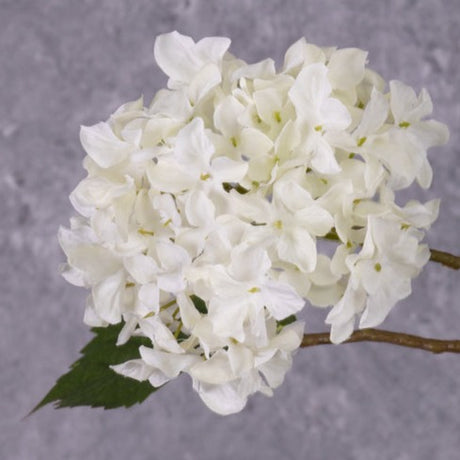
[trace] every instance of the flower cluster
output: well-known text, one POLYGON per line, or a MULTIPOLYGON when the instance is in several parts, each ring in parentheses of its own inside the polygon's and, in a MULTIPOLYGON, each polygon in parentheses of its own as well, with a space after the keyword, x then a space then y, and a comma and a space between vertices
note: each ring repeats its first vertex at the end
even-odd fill
POLYGON ((144 107, 142 99, 122 105, 107 121, 81 128, 81 142, 87 154, 83 164, 88 174, 71 194, 71 202, 80 216, 72 218, 70 229, 61 228, 59 238, 68 260, 63 272, 68 282, 91 289, 83 320, 92 327, 124 322, 117 343, 125 343, 133 336, 147 337, 152 345, 139 347, 140 358, 112 367, 118 373, 159 386, 183 373, 190 374, 194 388, 208 407, 221 414, 237 413, 245 406, 248 396, 259 391, 269 396, 282 382, 303 336, 303 325, 295 316, 307 303, 317 307, 332 307, 327 317, 333 343, 343 342, 352 334, 358 316, 360 328, 380 325, 396 302, 411 292, 411 282, 430 257, 427 246, 420 243, 425 231, 437 217, 439 202, 395 204, 395 192, 416 183, 427 189, 433 175, 425 153, 429 147, 447 142, 448 128, 436 121, 423 119, 433 111, 430 97, 424 89, 417 96, 412 88, 392 80, 387 91, 382 77, 366 67, 367 53, 359 49, 320 48, 300 39, 287 50, 282 68, 278 72, 271 58, 250 65, 228 53, 230 39, 219 37, 205 38, 196 43, 190 38, 174 32, 159 36, 155 43, 155 60, 168 77, 168 89, 159 90, 149 107, 144 107))

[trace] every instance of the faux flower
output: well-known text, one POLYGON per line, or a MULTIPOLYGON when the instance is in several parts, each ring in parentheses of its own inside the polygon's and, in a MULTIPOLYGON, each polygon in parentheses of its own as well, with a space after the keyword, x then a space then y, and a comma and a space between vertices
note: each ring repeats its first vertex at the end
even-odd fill
POLYGON ((139 347, 139 357, 113 366, 114 372, 158 387, 182 374, 188 374, 198 395, 211 410, 224 415, 242 411, 249 396, 259 391, 269 396, 281 383, 303 338, 304 323, 295 317, 307 305, 330 309, 325 322, 331 325, 331 340, 338 344, 352 335, 357 318, 362 329, 380 324, 399 300, 409 296, 412 282, 429 258, 428 247, 422 243, 424 233, 437 217, 439 202, 395 204, 395 193, 415 182, 427 189, 432 177, 426 149, 447 142, 449 130, 442 124, 428 118, 433 106, 425 89, 419 95, 401 82, 391 81, 386 89, 384 80, 367 67, 367 52, 357 49, 320 48, 301 39, 288 49, 280 71, 270 59, 250 65, 228 53, 231 40, 218 36, 195 41, 174 31, 157 37, 154 57, 168 78, 167 88, 158 92, 148 107, 140 99, 123 105, 107 121, 81 128, 81 142, 87 154, 83 164, 88 174, 71 194, 71 202, 80 216, 72 218, 70 229, 60 228, 59 239, 68 260, 62 273, 69 282, 90 289, 84 320, 90 326, 123 325, 117 341, 120 346, 140 337, 148 341, 139 347))

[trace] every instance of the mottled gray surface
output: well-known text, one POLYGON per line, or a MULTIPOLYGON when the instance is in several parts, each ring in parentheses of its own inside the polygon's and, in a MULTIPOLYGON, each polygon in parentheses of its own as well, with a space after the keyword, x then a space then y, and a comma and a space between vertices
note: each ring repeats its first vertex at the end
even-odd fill
MULTIPOLYGON (((26 420, 21 419, 77 357, 91 335, 81 321, 86 292, 65 284, 56 271, 63 258, 56 239, 57 226, 67 223, 72 211, 67 196, 83 176, 78 132, 80 124, 91 124, 106 118, 118 105, 143 93, 148 100, 167 81, 152 61, 154 36, 175 29, 198 38, 208 35, 230 35, 233 53, 251 61, 271 56, 280 61, 286 47, 301 36, 320 45, 356 46, 369 50, 370 65, 389 79, 398 78, 420 89, 425 85, 433 96, 436 117, 450 125, 453 134, 447 147, 430 152, 435 175, 432 190, 417 195, 421 198, 443 197, 441 215, 428 237, 430 245, 459 253, 460 139, 460 2, 456 0, 306 1, 102 0, 0 0, 0 277, 2 284, 0 307, 0 460, 200 459, 330 459, 455 460, 460 458, 460 356, 438 356, 384 345, 357 344, 300 351, 285 383, 271 399, 256 395, 241 414, 224 418, 211 414, 193 392, 187 377, 169 384, 141 406, 127 410, 105 411, 83 408, 57 411, 47 407, 26 420)), ((441 337, 460 337, 459 274, 431 263, 414 284, 414 294, 395 309, 384 327, 441 337)), ((321 330, 319 315, 312 315, 310 330, 321 330)))

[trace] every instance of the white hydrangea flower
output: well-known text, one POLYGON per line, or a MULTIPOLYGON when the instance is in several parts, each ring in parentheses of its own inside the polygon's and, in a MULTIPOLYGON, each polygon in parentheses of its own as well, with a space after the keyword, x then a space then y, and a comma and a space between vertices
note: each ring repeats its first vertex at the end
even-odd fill
POLYGON ((430 257, 429 250, 426 245, 420 245, 418 235, 413 232, 410 227, 406 228, 399 219, 394 219, 369 215, 366 236, 361 251, 347 256, 345 262, 350 271, 348 285, 344 295, 331 311, 326 319, 327 323, 331 324, 331 340, 336 343, 343 341, 351 334, 354 324, 354 316, 361 313, 360 328, 374 327, 381 324, 397 301, 404 299, 411 293, 411 279, 417 276, 430 257))
POLYGON ((435 120, 426 120, 433 108, 426 89, 417 94, 405 84, 393 80, 386 91, 384 79, 367 67, 367 52, 357 49, 320 48, 301 39, 288 49, 280 72, 271 58, 250 65, 228 53, 229 38, 207 37, 195 43, 191 38, 174 32, 157 37, 153 51, 158 64, 168 77, 168 88, 159 91, 148 108, 141 98, 120 107, 107 121, 81 128, 81 142, 87 154, 83 164, 88 173, 69 197, 80 217, 72 218, 70 229, 60 228, 59 241, 68 258, 62 273, 69 282, 91 289, 83 319, 90 327, 124 323, 117 344, 127 343, 133 335, 147 338, 152 345, 139 347, 140 357, 112 367, 118 373, 159 386, 183 373, 190 375, 195 390, 210 409, 223 415, 242 411, 249 396, 257 391, 269 395, 280 385, 302 340, 303 323, 294 317, 307 303, 319 308, 332 307, 326 319, 334 343, 345 341, 354 330, 356 317, 360 317, 359 327, 374 327, 382 322, 397 302, 411 293, 411 281, 428 261, 429 251, 421 242, 425 232, 436 218, 440 201, 395 203, 395 192, 417 181, 424 189, 430 185, 432 173, 427 158, 427 148, 447 142, 448 128, 435 120), (317 242, 322 239, 334 246, 332 251, 317 242))

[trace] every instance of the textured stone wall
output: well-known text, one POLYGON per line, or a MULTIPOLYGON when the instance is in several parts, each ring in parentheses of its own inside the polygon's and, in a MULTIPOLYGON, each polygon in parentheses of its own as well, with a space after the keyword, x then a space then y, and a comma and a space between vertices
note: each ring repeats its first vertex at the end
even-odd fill
MULTIPOLYGON (((443 197, 440 217, 427 238, 431 247, 459 252, 460 180, 460 2, 456 0, 292 0, 180 0, 0 0, 0 364, 0 458, 5 460, 150 459, 199 460, 274 459, 330 459, 457 460, 460 454, 460 356, 436 356, 386 345, 358 344, 300 350, 284 383, 271 399, 256 395, 241 414, 224 418, 214 415, 199 401, 186 377, 170 383, 140 407, 109 412, 84 408, 56 411, 48 407, 28 419, 21 420, 65 370, 91 336, 82 319, 86 291, 68 285, 58 274, 58 266, 64 259, 56 241, 57 226, 67 224, 72 211, 67 196, 83 176, 81 148, 78 139, 79 127, 105 119, 118 105, 143 93, 148 100, 167 81, 153 61, 154 36, 176 29, 197 39, 211 34, 232 37, 232 52, 251 62, 270 56, 280 62, 287 46, 302 36, 319 45, 355 46, 369 50, 370 65, 388 79, 400 79, 418 88, 427 87, 433 97, 436 118, 450 125, 452 135, 448 146, 430 152, 435 177, 432 189, 415 195, 421 199, 443 197)), ((459 274, 431 263, 413 285, 413 295, 398 305, 383 326, 429 336, 460 338, 459 274)), ((307 329, 316 331, 324 329, 318 314, 307 312, 307 329)))

